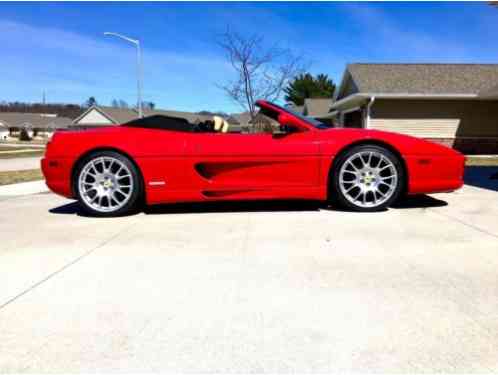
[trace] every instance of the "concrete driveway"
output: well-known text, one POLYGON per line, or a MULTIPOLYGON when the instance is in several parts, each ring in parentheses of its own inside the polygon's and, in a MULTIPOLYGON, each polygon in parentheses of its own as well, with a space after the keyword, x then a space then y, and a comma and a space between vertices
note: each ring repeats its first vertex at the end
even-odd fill
POLYGON ((188 205, 155 208, 138 215, 115 219, 97 219, 80 216, 77 204, 48 193, 8 199, 0 202, 0 372, 151 372, 328 372, 332 371, 435 372, 498 372, 498 191, 468 186, 456 193, 407 200, 398 207, 382 213, 362 214, 330 210, 311 203, 283 203, 188 205))

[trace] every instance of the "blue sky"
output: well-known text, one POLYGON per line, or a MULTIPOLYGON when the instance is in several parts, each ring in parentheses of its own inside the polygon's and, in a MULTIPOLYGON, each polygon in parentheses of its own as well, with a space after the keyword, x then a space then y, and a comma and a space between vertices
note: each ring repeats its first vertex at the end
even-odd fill
POLYGON ((216 37, 227 25, 241 33, 263 33, 267 44, 277 43, 309 58, 311 72, 329 74, 336 82, 340 80, 346 64, 352 62, 421 62, 498 63, 498 10, 484 3, 203 3, 77 3, 58 3, 0 3, 0 100, 40 101, 44 90, 49 101, 82 103, 90 96, 95 96, 100 104, 109 104, 113 98, 125 100, 130 103, 136 102, 135 59, 133 47, 119 40, 102 36, 103 31, 120 32, 142 40, 144 47, 144 100, 154 101, 159 108, 193 111, 206 109, 232 112, 241 110, 215 85, 234 75, 215 42, 216 37))

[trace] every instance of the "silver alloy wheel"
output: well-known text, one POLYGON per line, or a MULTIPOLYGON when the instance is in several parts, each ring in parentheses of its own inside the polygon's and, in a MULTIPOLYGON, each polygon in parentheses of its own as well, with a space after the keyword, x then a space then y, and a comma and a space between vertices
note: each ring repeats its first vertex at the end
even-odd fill
POLYGON ((80 173, 78 183, 80 195, 86 205, 99 212, 113 212, 118 210, 124 206, 129 200, 132 194, 134 188, 132 175, 130 169, 120 160, 113 157, 103 156, 91 160, 85 164, 80 173))
POLYGON ((366 208, 370 208, 379 206, 386 202, 395 193, 398 183, 398 173, 393 161, 381 153, 374 151, 361 151, 350 156, 343 164, 340 170, 339 177, 339 186, 342 193, 347 200, 358 207, 366 208))

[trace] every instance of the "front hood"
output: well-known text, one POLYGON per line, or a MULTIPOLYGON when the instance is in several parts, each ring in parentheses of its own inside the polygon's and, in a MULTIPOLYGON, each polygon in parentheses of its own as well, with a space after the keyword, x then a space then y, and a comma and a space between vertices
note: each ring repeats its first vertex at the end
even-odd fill
POLYGON ((367 129, 335 128, 331 128, 320 132, 323 137, 331 140, 344 139, 351 143, 371 140, 381 142, 388 144, 400 152, 405 155, 439 155, 444 156, 461 155, 459 152, 448 147, 431 141, 404 134, 386 131, 367 129))

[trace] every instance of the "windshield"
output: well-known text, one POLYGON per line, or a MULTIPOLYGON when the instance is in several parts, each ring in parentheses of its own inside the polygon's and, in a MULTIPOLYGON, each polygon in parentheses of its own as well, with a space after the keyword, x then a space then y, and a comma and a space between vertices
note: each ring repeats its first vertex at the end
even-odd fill
POLYGON ((305 116, 289 108, 283 107, 280 106, 274 103, 269 103, 273 106, 278 108, 283 111, 288 113, 296 117, 309 124, 318 129, 327 129, 330 127, 325 124, 317 120, 310 117, 305 116))

